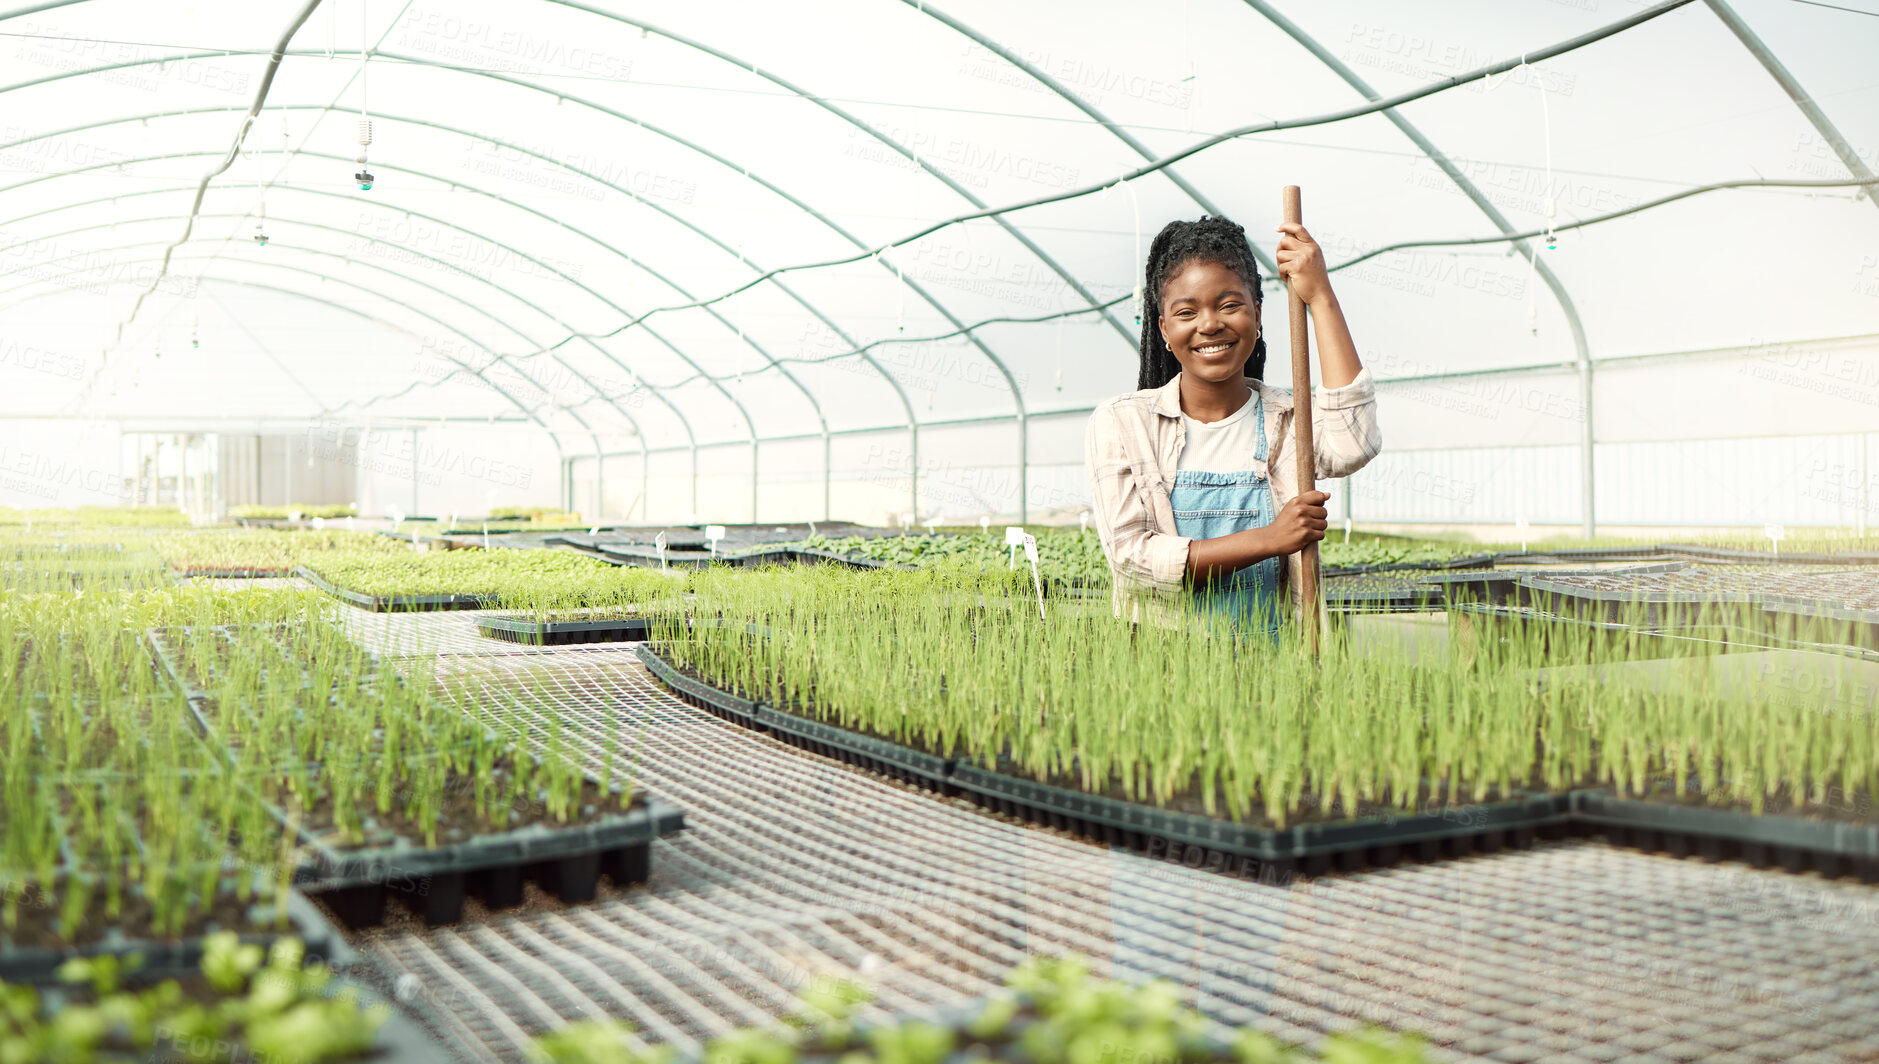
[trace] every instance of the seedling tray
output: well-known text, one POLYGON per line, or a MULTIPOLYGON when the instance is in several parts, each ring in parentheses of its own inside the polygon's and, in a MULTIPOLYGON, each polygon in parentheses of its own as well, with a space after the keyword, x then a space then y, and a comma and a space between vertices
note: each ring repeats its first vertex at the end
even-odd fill
POLYGON ((1879 823, 1817 819, 1786 814, 1756 815, 1736 809, 1703 807, 1619 796, 1611 787, 1575 790, 1571 797, 1575 830, 1588 833, 1602 832, 1615 844, 1685 856, 1694 855, 1710 860, 1741 860, 1759 867, 1779 866, 1793 872, 1818 870, 1826 879, 1853 873, 1869 881, 1879 880, 1879 823))
POLYGON ((892 741, 872 737, 847 728, 818 721, 764 705, 758 705, 756 721, 773 736, 792 745, 945 795, 958 793, 950 782, 957 760, 915 750, 892 741))
POLYGON ((1846 645, 1872 652, 1879 652, 1879 610, 1849 609, 1801 597, 1772 595, 1759 597, 1758 601, 1776 631, 1787 638, 1817 638, 1823 634, 1846 639, 1846 645))
POLYGON ((1637 561, 1657 561, 1668 560, 1666 547, 1653 545, 1636 547, 1570 548, 1501 552, 1492 556, 1496 565, 1547 564, 1562 562, 1637 561))
MULTIPOLYGON (((663 562, 664 567, 683 569, 703 569, 715 564, 741 568, 754 568, 773 565, 837 565, 858 569, 883 568, 887 563, 821 551, 786 548, 760 548, 736 553, 668 549, 663 562)), ((663 566, 658 551, 641 548, 599 544, 580 548, 613 563, 655 568, 663 566)))
MULTIPOLYGON (((383 922, 386 899, 395 896, 432 926, 460 921, 465 896, 476 896, 491 910, 521 904, 524 880, 533 880, 568 903, 590 901, 597 895, 598 877, 604 873, 621 887, 643 882, 651 875, 651 840, 683 830, 684 811, 648 794, 642 803, 589 824, 557 827, 539 823, 446 846, 426 848, 402 839, 395 845, 370 849, 342 850, 303 830, 301 836, 302 864, 295 871, 295 882, 320 897, 348 927, 371 927, 383 922)), ((270 812, 285 824, 286 814, 270 805, 270 812)))
MULTIPOLYGON (((1476 603, 1497 605, 1510 604, 1519 600, 1518 587, 1521 581, 1536 576, 1516 570, 1488 569, 1477 571, 1435 574, 1422 577, 1423 582, 1440 590, 1444 602, 1450 604, 1476 603)), ((1674 572, 1689 568, 1685 561, 1626 566, 1621 569, 1603 571, 1603 575, 1630 575, 1674 572)), ((1599 573, 1599 570, 1549 570, 1546 575, 1550 577, 1583 573, 1599 573)))
POLYGON ((1529 846, 1537 837, 1563 835, 1568 823, 1567 797, 1541 794, 1400 814, 1388 810, 1351 820, 1330 820, 1274 830, 1218 818, 1172 811, 1033 781, 961 761, 950 778, 960 794, 989 809, 1193 867, 1245 878, 1278 878, 1394 864, 1408 856, 1423 860, 1529 846))
POLYGON ((732 722, 761 731, 768 729, 757 702, 723 690, 686 675, 664 658, 653 644, 643 642, 635 649, 639 660, 679 699, 732 722))
POLYGON ((253 579, 290 577, 296 575, 296 569, 292 566, 253 568, 209 568, 185 566, 181 567, 171 566, 172 573, 178 580, 190 578, 215 579, 253 579))
POLYGON ((356 607, 375 612, 408 612, 489 608, 497 603, 494 595, 403 595, 373 596, 336 586, 316 571, 303 565, 296 568, 295 573, 327 594, 356 607))
POLYGON ((480 616, 474 619, 478 634, 490 638, 531 645, 566 645, 614 642, 641 642, 650 638, 653 621, 643 618, 577 621, 536 621, 532 619, 480 616))
POLYGON ((1848 565, 1879 565, 1879 553, 1863 552, 1832 553, 1743 550, 1670 543, 1661 545, 1658 549, 1666 553, 1702 561, 1730 562, 1747 564, 1848 565))
MULTIPOLYGON (((520 904, 524 879, 533 880, 568 903, 590 900, 596 895, 598 874, 605 873, 620 887, 642 882, 650 875, 650 841, 683 830, 684 811, 648 794, 642 803, 589 824, 558 826, 536 823, 431 849, 401 838, 394 845, 362 849, 341 849, 293 821, 280 808, 256 796, 278 823, 296 826, 302 863, 294 871, 294 882, 321 894, 322 900, 351 928, 382 924, 387 896, 399 895, 414 912, 433 925, 460 921, 464 896, 478 897, 492 910, 520 904)), ((187 685, 177 665, 153 633, 146 639, 179 689, 204 741, 226 758, 234 756, 219 739, 205 711, 206 694, 187 685)))
POLYGON ((1564 835, 1569 820, 1566 796, 1524 795, 1503 801, 1459 805, 1404 815, 1382 810, 1375 816, 1270 829, 1204 816, 1171 811, 1041 783, 981 767, 965 759, 940 757, 746 700, 679 673, 650 643, 637 648, 641 661, 683 700, 796 745, 948 795, 960 795, 985 808, 1199 868, 1240 876, 1280 877, 1395 863, 1406 856, 1427 859, 1530 845, 1536 837, 1564 835))
MULTIPOLYGON (((25 948, 15 949, 0 943, 0 983, 54 984, 58 982, 58 969, 65 961, 78 957, 140 953, 144 956, 139 976, 158 979, 191 975, 199 971, 203 950, 202 936, 172 941, 157 941, 129 938, 101 942, 71 949, 25 948)), ((281 937, 295 936, 305 942, 308 960, 320 960, 336 970, 358 962, 358 954, 347 946, 341 933, 301 892, 292 891, 287 898, 288 929, 281 932, 243 933, 242 941, 267 945, 281 937)), ((271 915, 274 901, 257 901, 254 911, 271 915)))
POLYGON ((1442 601, 1442 590, 1434 587, 1400 588, 1354 588, 1340 587, 1337 579, 1326 580, 1323 593, 1326 605, 1335 611, 1355 613, 1411 610, 1436 605, 1442 601))
POLYGON ((1710 623, 1754 611, 1752 596, 1733 592, 1619 591, 1598 591, 1529 574, 1517 581, 1517 604, 1549 613, 1577 618, 1652 627, 1681 626, 1710 623))
POLYGON ((1400 571, 1461 570, 1486 568, 1495 564, 1496 556, 1490 552, 1447 559, 1409 562, 1389 562, 1352 566, 1327 566, 1322 569, 1322 576, 1329 577, 1400 571))

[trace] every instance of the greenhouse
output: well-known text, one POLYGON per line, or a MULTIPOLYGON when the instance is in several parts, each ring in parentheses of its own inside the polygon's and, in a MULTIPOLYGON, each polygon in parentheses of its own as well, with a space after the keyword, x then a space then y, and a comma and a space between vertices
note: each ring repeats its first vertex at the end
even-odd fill
POLYGON ((0 1062, 727 1064, 1879 1061, 1879 47, 1874 0, 1183 0, 1152 4, 893 0, 0 0, 0 1062))

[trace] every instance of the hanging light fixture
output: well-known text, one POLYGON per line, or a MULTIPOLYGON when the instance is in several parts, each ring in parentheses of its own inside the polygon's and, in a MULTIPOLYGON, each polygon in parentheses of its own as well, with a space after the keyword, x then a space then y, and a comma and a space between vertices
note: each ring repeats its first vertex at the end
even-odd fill
POLYGON ((360 191, 371 191, 375 180, 368 167, 368 149, 372 140, 372 125, 367 106, 367 59, 369 48, 367 29, 368 4, 361 0, 361 48, 360 67, 361 107, 358 122, 358 135, 359 153, 357 160, 361 169, 354 175, 360 191))

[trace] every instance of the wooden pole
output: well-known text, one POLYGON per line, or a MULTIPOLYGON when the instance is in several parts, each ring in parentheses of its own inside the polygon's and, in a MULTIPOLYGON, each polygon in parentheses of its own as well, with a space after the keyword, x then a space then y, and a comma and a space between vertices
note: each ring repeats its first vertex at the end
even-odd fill
MULTIPOLYGON (((1288 304, 1291 351, 1297 490, 1300 494, 1315 490, 1315 458, 1307 312, 1305 302, 1288 283, 1288 304)), ((1301 618, 1307 652, 1315 656, 1319 653, 1322 606, 1320 582, 1320 554, 1316 541, 1307 544, 1299 553, 1301 618)), ((1283 216, 1286 223, 1303 224, 1300 187, 1288 185, 1283 188, 1283 216)))

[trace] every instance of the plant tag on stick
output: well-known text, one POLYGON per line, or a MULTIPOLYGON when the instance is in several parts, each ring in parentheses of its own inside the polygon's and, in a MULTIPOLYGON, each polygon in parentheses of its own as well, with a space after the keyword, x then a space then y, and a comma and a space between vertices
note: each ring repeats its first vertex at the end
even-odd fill
POLYGON ((1516 518, 1515 523, 1517 535, 1521 543, 1521 552, 1527 552, 1530 526, 1529 520, 1524 516, 1516 518))
POLYGON ((1045 620, 1045 610, 1038 564, 1039 558, 1037 543, 1035 536, 1025 533, 1021 533, 1025 555, 1030 564, 1040 612, 1040 620, 1045 620))
POLYGON ((484 521, 482 529, 483 547, 486 551, 490 549, 488 522, 484 521))
POLYGON ((1089 511, 1079 513, 1080 532, 1086 533, 1088 529, 1089 511))
POLYGON ((725 526, 719 525, 710 525, 706 527, 705 534, 710 546, 711 553, 715 554, 717 550, 717 543, 726 537, 727 531, 725 526))
POLYGON ((663 529, 655 536, 655 545, 659 555, 661 570, 667 569, 667 534, 663 529))
POLYGON ((1022 545, 1026 534, 1021 526, 1005 526, 1005 541, 1008 547, 1008 569, 1015 570, 1015 561, 1017 548, 1022 545))
POLYGON ((1785 529, 1781 524, 1765 524, 1764 534, 1770 540, 1773 553, 1778 556, 1779 550, 1779 542, 1785 538, 1785 529))
POLYGON ((990 516, 983 516, 982 515, 979 522, 981 526, 982 533, 989 533, 990 516))

